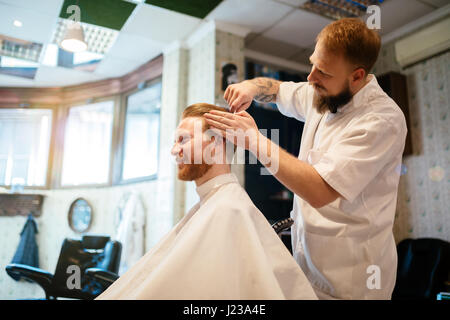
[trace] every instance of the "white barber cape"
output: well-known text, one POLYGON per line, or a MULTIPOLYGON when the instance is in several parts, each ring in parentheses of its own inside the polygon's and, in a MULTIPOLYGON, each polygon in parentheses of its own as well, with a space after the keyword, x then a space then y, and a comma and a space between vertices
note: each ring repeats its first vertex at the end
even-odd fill
POLYGON ((328 111, 321 115, 313 106, 314 88, 306 82, 299 83, 287 82, 281 84, 277 97, 277 104, 281 113, 305 122, 301 140, 299 159, 312 165, 322 178, 342 196, 326 206, 317 209, 296 195, 291 216, 295 222, 292 228, 292 243, 294 256, 305 273, 320 299, 390 299, 395 284, 397 263, 396 246, 392 230, 394 221, 402 157, 407 130, 404 116, 400 108, 382 90, 373 75, 368 75, 370 81, 344 106, 335 115, 328 111))
POLYGON ((178 300, 189 299, 197 300, 258 299, 318 299, 301 269, 263 215, 254 205, 233 174, 226 174, 215 177, 196 188, 201 200, 184 216, 182 220, 130 269, 96 299, 174 299, 178 300))

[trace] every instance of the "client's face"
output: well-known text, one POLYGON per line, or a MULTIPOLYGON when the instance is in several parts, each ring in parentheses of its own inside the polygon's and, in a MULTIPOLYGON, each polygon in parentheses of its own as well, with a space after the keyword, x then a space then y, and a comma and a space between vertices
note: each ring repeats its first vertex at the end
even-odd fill
POLYGON ((203 132, 202 127, 203 123, 201 118, 193 117, 187 117, 181 121, 176 131, 174 144, 171 153, 175 158, 178 168, 178 179, 185 181, 193 181, 203 176, 212 166, 212 165, 205 162, 203 157, 204 153, 203 151, 208 143, 208 141, 203 140, 203 132))

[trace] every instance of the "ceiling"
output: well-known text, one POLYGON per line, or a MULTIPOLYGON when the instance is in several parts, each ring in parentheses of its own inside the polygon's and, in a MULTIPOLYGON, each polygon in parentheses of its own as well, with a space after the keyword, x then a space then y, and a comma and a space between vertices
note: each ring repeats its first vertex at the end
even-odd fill
MULTIPOLYGON (((38 6, 35 0, 0 0, 0 35, 40 43, 45 47, 53 42, 55 31, 61 18, 68 18, 66 11, 68 5, 78 3, 83 11, 81 17, 83 23, 96 24, 109 29, 115 34, 115 39, 93 72, 55 66, 39 65, 34 79, 27 79, 9 75, 0 75, 0 86, 33 87, 71 85, 113 77, 122 76, 162 53, 165 48, 175 41, 183 41, 206 21, 216 20, 242 26, 250 31, 245 40, 246 48, 295 62, 306 63, 312 51, 317 33, 333 20, 299 8, 306 0, 170 0, 123 1, 116 0, 40 0, 38 6), (14 24, 14 20, 22 21, 22 26, 17 28, 14 24)), ((381 36, 385 35, 447 4, 449 0, 385 0, 381 6, 381 36)))

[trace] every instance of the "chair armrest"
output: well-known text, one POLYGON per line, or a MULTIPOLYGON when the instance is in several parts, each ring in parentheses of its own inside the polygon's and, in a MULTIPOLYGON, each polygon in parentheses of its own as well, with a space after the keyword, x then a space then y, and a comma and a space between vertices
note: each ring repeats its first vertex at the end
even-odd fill
POLYGON ((6 271, 9 275, 13 275, 22 277, 37 283, 42 287, 48 296, 49 289, 52 283, 53 278, 53 274, 50 273, 42 269, 22 264, 17 264, 13 263, 6 266, 6 271))
POLYGON ((119 278, 119 275, 115 273, 103 269, 97 268, 89 268, 85 270, 85 274, 90 277, 91 277, 98 281, 107 285, 108 286, 112 284, 113 282, 119 278))
POLYGON ((283 219, 276 222, 271 225, 274 230, 277 234, 279 234, 283 231, 291 227, 294 222, 295 221, 291 218, 285 218, 287 219, 283 219))

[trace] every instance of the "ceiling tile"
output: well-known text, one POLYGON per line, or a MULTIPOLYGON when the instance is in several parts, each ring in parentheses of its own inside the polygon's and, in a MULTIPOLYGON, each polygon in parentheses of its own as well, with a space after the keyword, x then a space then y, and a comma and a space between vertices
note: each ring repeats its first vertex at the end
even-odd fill
POLYGON ((266 37, 289 43, 304 48, 314 45, 315 39, 318 33, 328 24, 333 21, 324 17, 300 9, 296 9, 284 19, 262 34, 266 37))
POLYGON ((267 54, 283 58, 287 58, 291 56, 300 51, 303 51, 303 48, 298 47, 291 44, 280 41, 273 39, 267 38, 262 36, 258 36, 248 44, 247 43, 246 48, 267 54))
POLYGON ((275 1, 288 4, 292 6, 297 7, 297 8, 304 4, 307 0, 273 0, 275 1))
POLYGON ((44 14, 54 17, 56 17, 60 11, 64 0, 40 0, 37 6, 35 1, 25 0, 0 0, 0 4, 7 4, 18 7, 23 8, 30 9, 37 13, 44 14))
POLYGON ((33 41, 39 43, 44 43, 51 40, 52 33, 57 21, 57 14, 51 16, 48 14, 42 14, 32 9, 32 5, 30 8, 24 8, 8 4, 0 3, 0 33, 4 35, 24 40, 33 41), (18 20, 22 22, 22 27, 17 27, 13 25, 13 20, 18 20))
POLYGON ((144 63, 117 58, 109 56, 104 58, 94 72, 96 74, 100 76, 111 77, 119 77, 124 75, 136 69, 144 63))
POLYGON ((188 0, 190 1, 182 0, 173 0, 169 1, 165 0, 145 0, 146 3, 168 9, 174 11, 182 13, 202 19, 219 4, 223 0, 188 0))
POLYGON ((281 19, 293 9, 292 7, 281 3, 268 0, 225 0, 211 12, 206 18, 208 20, 216 20, 239 25, 249 29, 253 32, 259 33, 268 28, 281 19))
POLYGON ((66 68, 58 67, 54 67, 40 66, 38 70, 35 78, 35 82, 39 84, 39 86, 61 86, 74 85, 87 82, 96 81, 102 79, 102 77, 93 73, 80 71, 66 68))
POLYGON ((153 41, 149 39, 138 35, 130 34, 124 32, 120 32, 118 37, 113 45, 109 51, 106 57, 111 57, 140 62, 140 63, 144 63, 150 60, 162 52, 164 44, 159 42, 153 41))
POLYGON ((430 5, 436 8, 442 7, 448 4, 449 4, 449 0, 419 0, 422 2, 430 5))
POLYGON ((139 4, 122 29, 124 33, 138 35, 157 42, 170 43, 177 40, 182 40, 191 33, 192 33, 195 28, 200 25, 201 19, 154 6, 146 4, 139 4))
POLYGON ((77 0, 76 2, 72 0, 65 0, 59 14, 59 18, 67 19, 72 16, 73 12, 67 12, 67 10, 70 6, 75 5, 80 6, 81 22, 96 25, 115 30, 121 30, 121 29, 135 8, 137 4, 120 0, 77 0))
POLYGON ((381 27, 380 34, 384 35, 397 29, 408 23, 413 21, 416 19, 426 15, 434 10, 434 8, 430 6, 415 0, 393 0, 384 2, 381 6, 381 27))

